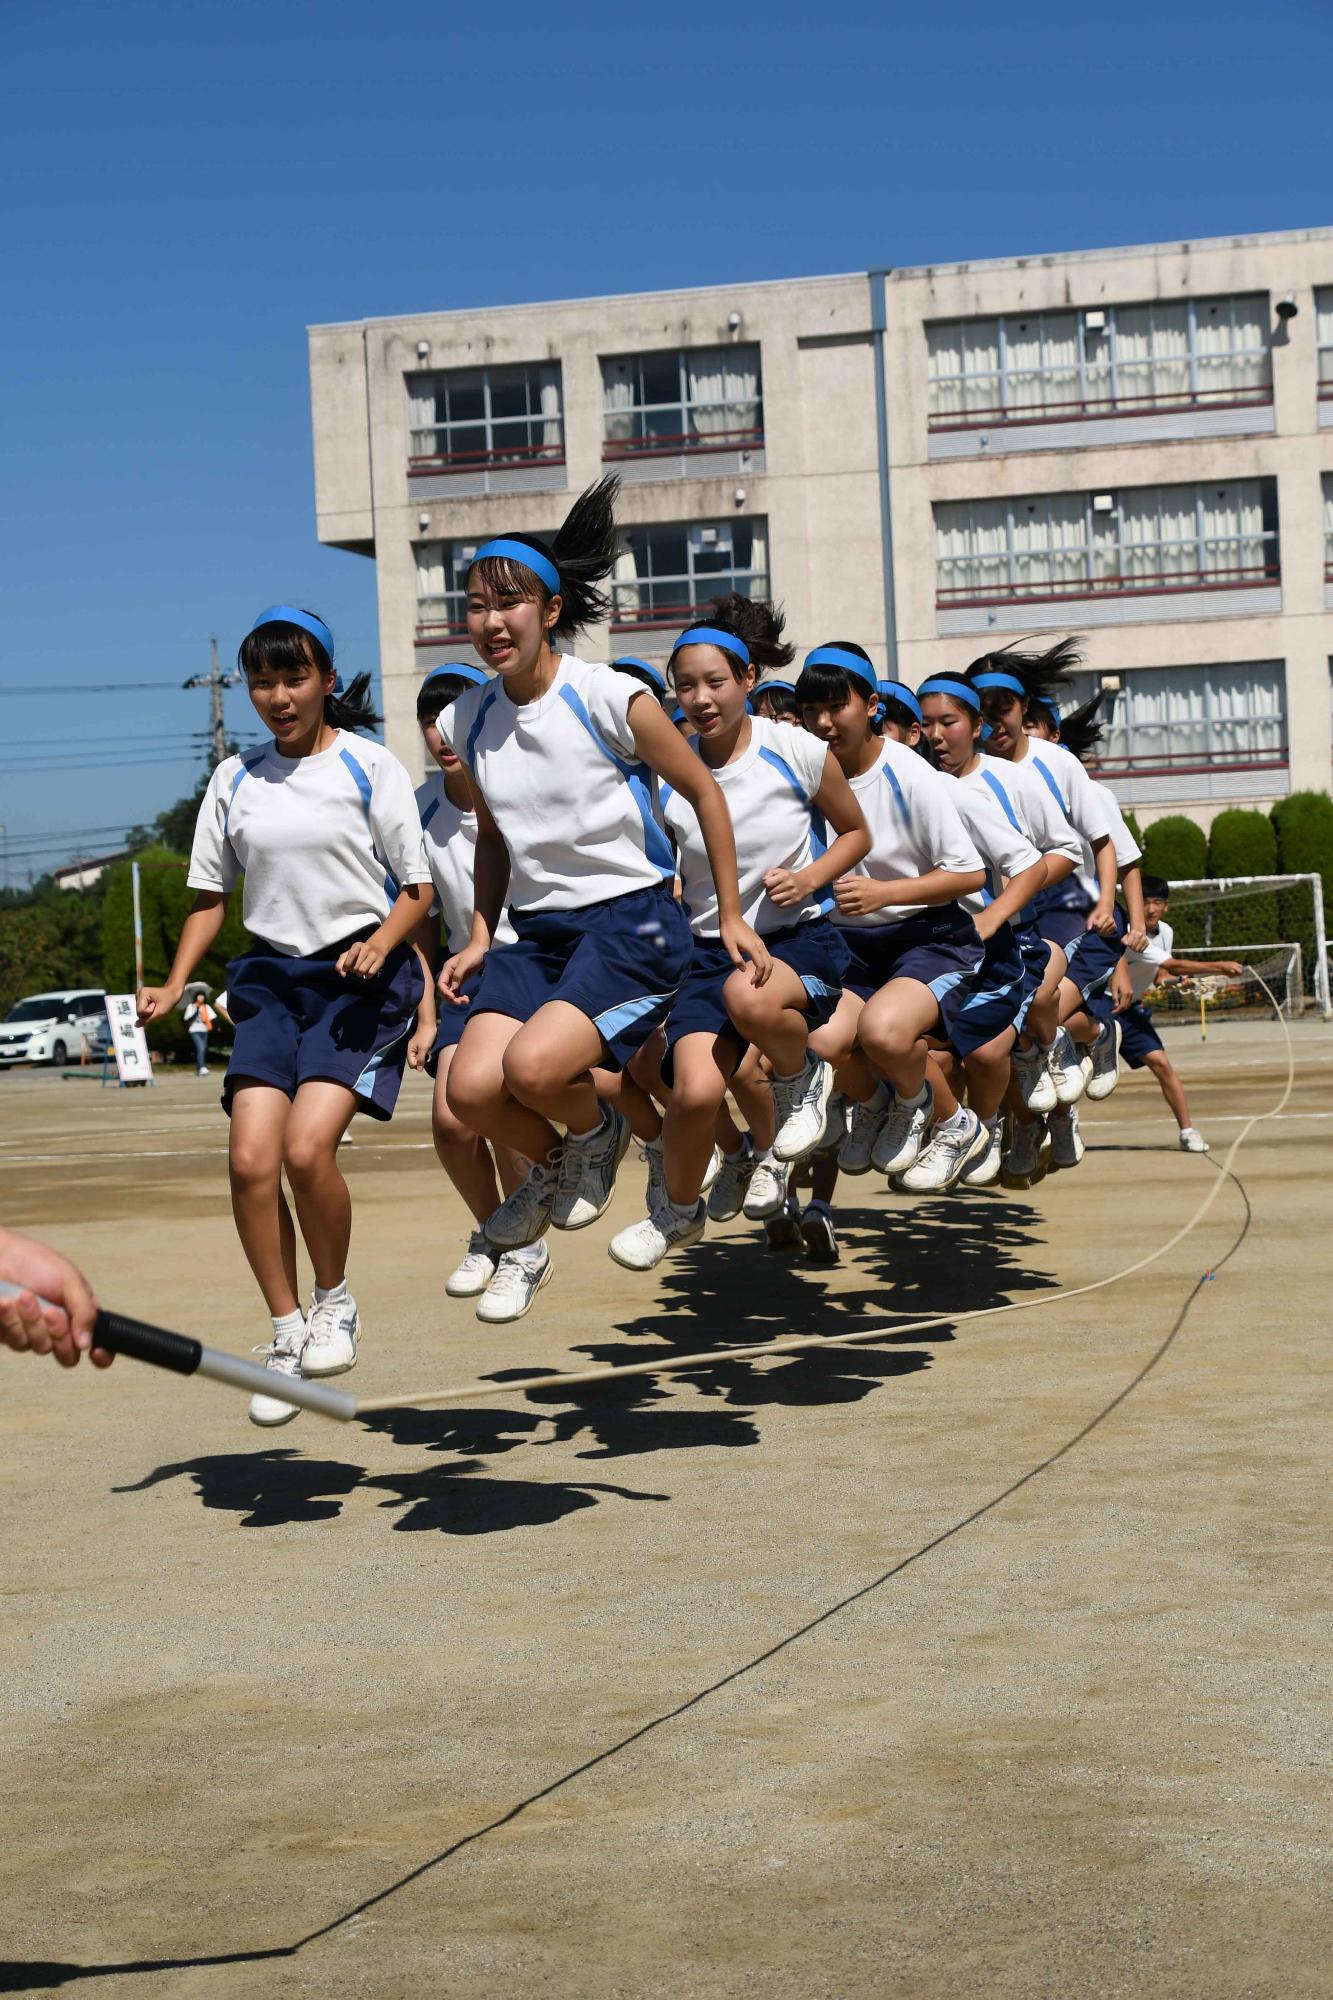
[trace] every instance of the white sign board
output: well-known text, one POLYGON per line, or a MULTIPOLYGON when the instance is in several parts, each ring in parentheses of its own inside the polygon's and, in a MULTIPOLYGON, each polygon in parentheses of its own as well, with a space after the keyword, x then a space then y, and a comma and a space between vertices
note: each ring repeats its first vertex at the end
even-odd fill
POLYGON ((119 1080, 122 1084, 152 1083, 152 1068, 144 1031, 137 1021, 135 996, 131 994, 106 995, 106 1007, 119 1080))

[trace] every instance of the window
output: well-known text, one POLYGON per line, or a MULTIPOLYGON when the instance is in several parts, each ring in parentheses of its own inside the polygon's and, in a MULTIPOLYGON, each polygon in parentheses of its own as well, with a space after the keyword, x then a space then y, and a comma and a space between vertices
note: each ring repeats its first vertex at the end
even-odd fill
POLYGON ((1048 422, 1147 411, 1272 401, 1268 295, 1250 295, 1010 316, 927 325, 930 430, 946 430, 1007 423, 1048 422))
POLYGON ((458 470, 494 465, 556 464, 565 460, 560 367, 555 361, 457 370, 409 376, 410 408, 409 464, 412 468, 458 470))
MULTIPOLYGON (((427 644, 467 636, 466 583, 468 569, 484 536, 470 540, 419 543, 415 550, 417 574, 417 644, 427 644)), ((550 542, 550 530, 524 530, 550 542)))
POLYGON ((749 597, 764 598, 770 594, 767 549, 767 519, 761 516, 713 522, 658 524, 623 529, 613 588, 612 626, 618 630, 685 624, 709 599, 734 591, 749 597))
POLYGON ((762 386, 758 343, 604 357, 602 361, 605 459, 756 447, 763 444, 762 386))
POLYGON ((1333 398, 1333 288, 1316 291, 1316 332, 1318 355, 1318 395, 1321 400, 1333 398))
MULTIPOLYGON (((1149 775, 1187 768, 1283 766, 1287 760, 1284 663, 1279 660, 1198 667, 1126 670, 1119 689, 1108 693, 1100 713, 1104 733, 1093 765, 1098 774, 1149 775)), ((1065 709, 1088 700, 1101 684, 1101 675, 1075 675, 1065 709)))
POLYGON ((1322 478, 1325 574, 1326 581, 1333 581, 1333 474, 1324 474, 1322 478))
POLYGON ((1204 589, 1254 587, 1279 579, 1276 482, 1248 479, 1227 484, 1165 486, 1095 494, 1064 494, 940 504, 935 507, 937 602, 940 606, 1204 589))

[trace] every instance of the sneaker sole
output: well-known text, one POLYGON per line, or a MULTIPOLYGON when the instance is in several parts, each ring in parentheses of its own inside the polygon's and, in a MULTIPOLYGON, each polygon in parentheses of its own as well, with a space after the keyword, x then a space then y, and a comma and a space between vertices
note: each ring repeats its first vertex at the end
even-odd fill
POLYGON ((553 1226, 565 1233, 573 1233, 590 1226, 604 1215, 613 1197, 620 1166, 628 1149, 632 1135, 627 1121, 622 1118, 615 1156, 615 1166, 607 1193, 600 1206, 593 1212, 578 1220, 560 1220, 553 1207, 550 1220, 553 1226))
POLYGON ((966 1151, 960 1155, 949 1177, 941 1182, 926 1186, 914 1186, 907 1182, 906 1176, 912 1169, 904 1169, 900 1177, 903 1192, 914 1193, 941 1193, 950 1191, 960 1182, 965 1171, 983 1152, 989 1150, 990 1137, 984 1126, 979 1126, 966 1151))
POLYGON ((511 1324, 525 1316, 532 1308, 538 1294, 550 1280, 553 1274, 553 1261, 549 1259, 537 1284, 524 1306, 518 1311, 500 1316, 483 1315, 479 1309, 475 1313, 476 1319, 483 1324, 496 1325, 511 1324))
POLYGON ((789 1229, 784 1229, 781 1233, 765 1229, 767 1248, 772 1251, 783 1251, 800 1250, 804 1248, 804 1237, 800 1224, 793 1221, 789 1229))
POLYGON ((490 1232, 490 1218, 483 1226, 483 1232, 488 1243, 501 1253, 527 1247, 541 1240, 551 1226, 552 1220, 549 1210, 532 1233, 520 1240, 502 1241, 490 1232))
POLYGON ((741 1212, 746 1220, 767 1222, 782 1212, 786 1199, 786 1189, 783 1194, 773 1203, 761 1210, 753 1208, 746 1203, 741 1212))
POLYGON ((300 1412, 296 1405, 284 1406, 284 1413, 271 1416, 261 1416, 256 1414, 252 1408, 248 1411, 249 1421, 258 1427, 265 1428, 280 1427, 293 1420, 300 1412))
POLYGON ((470 1284, 466 1286, 456 1286, 452 1281, 447 1281, 444 1288, 446 1296, 450 1298, 466 1298, 478 1296, 486 1290, 492 1279, 487 1278, 480 1284, 470 1284))
POLYGON ((358 1355, 355 1349, 351 1359, 343 1363, 339 1363, 331 1367, 317 1367, 302 1357, 302 1375, 310 1379, 323 1379, 349 1372, 356 1366, 358 1355))

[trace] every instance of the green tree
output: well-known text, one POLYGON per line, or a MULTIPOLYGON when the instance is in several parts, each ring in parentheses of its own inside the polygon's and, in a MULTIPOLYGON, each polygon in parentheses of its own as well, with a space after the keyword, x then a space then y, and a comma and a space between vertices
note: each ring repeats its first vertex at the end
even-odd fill
POLYGON ((94 986, 101 984, 100 926, 103 891, 100 883, 82 891, 61 891, 49 877, 27 892, 7 892, 0 901, 0 1014, 6 1013, 16 1000, 26 995, 64 988, 94 986))
MULTIPOLYGON (((1277 849, 1274 828, 1268 815, 1258 810, 1231 808, 1217 815, 1209 831, 1207 871, 1214 878, 1270 875, 1277 872, 1277 849)), ((1207 943, 1223 951, 1245 944, 1277 941, 1281 934, 1277 895, 1256 893, 1234 901, 1220 902, 1213 907, 1207 943)))
MULTIPOLYGON (((147 985, 161 984, 168 974, 182 928, 195 896, 186 883, 188 864, 184 856, 156 844, 135 856, 140 872, 144 975, 147 985)), ((135 981, 132 870, 128 858, 109 870, 101 931, 101 950, 104 979, 108 992, 132 992, 135 981)), ((196 976, 217 991, 225 982, 225 963, 248 948, 248 936, 239 917, 239 893, 233 899, 215 946, 198 968, 196 976)), ((151 1044, 174 1053, 185 1053, 189 1042, 179 1009, 170 1018, 148 1029, 151 1044)))
MULTIPOLYGON (((1333 903, 1333 798, 1319 791, 1296 792, 1274 805, 1271 815, 1277 842, 1278 873, 1313 873, 1321 877, 1325 920, 1333 903)), ((1301 943, 1307 989, 1311 986, 1314 962, 1315 937, 1310 895, 1305 890, 1284 892, 1280 900, 1280 936, 1301 943)))
MULTIPOLYGON (((1163 876, 1171 883, 1202 878, 1206 873, 1207 842, 1203 829, 1185 815, 1168 815, 1149 824, 1142 844, 1144 852, 1143 873, 1163 876)), ((1203 945, 1205 939, 1204 914, 1196 907, 1178 903, 1172 909, 1170 919, 1177 943, 1182 947, 1203 945)))

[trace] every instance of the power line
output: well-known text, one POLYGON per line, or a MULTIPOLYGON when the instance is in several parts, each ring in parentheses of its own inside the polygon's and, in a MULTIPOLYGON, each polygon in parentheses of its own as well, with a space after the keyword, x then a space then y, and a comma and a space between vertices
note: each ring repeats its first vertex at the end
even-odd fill
POLYGON ((173 689, 183 691, 184 684, 175 680, 156 680, 133 683, 113 682, 73 684, 47 684, 37 687, 14 684, 0 684, 0 698, 47 697, 69 694, 116 693, 154 689, 173 689))

